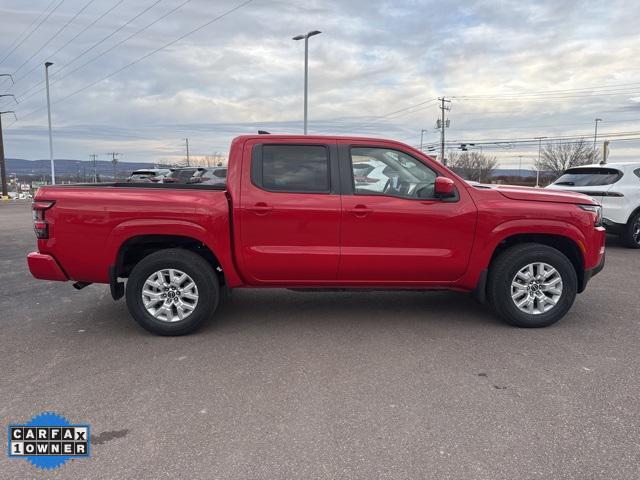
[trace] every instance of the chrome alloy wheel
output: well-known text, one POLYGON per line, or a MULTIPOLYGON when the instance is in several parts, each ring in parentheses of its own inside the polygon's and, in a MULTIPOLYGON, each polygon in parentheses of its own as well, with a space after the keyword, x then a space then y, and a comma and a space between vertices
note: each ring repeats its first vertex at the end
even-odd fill
POLYGON ((166 322, 175 322, 183 320, 193 313, 198 303, 198 290, 196 284, 188 274, 176 269, 162 269, 149 276, 143 285, 142 294, 142 301, 148 313, 157 319, 166 322))
POLYGON ((637 215, 633 228, 632 236, 636 244, 640 245, 640 215, 637 215))
POLYGON ((540 262, 536 262, 527 265, 519 270, 514 277, 511 284, 511 296, 514 303, 519 310, 528 314, 538 315, 547 312, 553 308, 561 298, 563 289, 562 279, 559 273, 555 268, 548 264, 540 262))

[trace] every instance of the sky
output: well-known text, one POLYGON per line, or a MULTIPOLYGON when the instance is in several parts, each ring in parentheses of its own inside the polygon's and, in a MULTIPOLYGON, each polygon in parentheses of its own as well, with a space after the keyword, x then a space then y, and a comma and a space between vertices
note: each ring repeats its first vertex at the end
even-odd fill
POLYGON ((309 39, 309 134, 359 135, 397 139, 414 146, 433 147, 440 139, 435 123, 440 114, 436 98, 444 96, 451 100, 446 133, 448 154, 461 143, 475 143, 475 148, 496 156, 503 168, 531 167, 538 153, 537 143, 511 143, 540 136, 580 138, 593 142, 595 118, 599 118, 598 141, 610 139, 610 161, 638 161, 640 150, 640 38, 637 27, 640 3, 632 0, 591 1, 565 0, 541 1, 445 1, 122 0, 0 0, 0 74, 13 74, 14 85, 7 76, 0 78, 0 94, 15 94, 18 104, 10 97, 0 98, 0 110, 15 110, 18 122, 11 114, 2 115, 6 157, 44 160, 49 157, 44 62, 51 61, 50 76, 55 158, 88 159, 91 153, 106 161, 108 152, 120 152, 120 161, 177 162, 185 158, 185 138, 189 138, 191 156, 226 155, 231 138, 263 129, 275 133, 302 133, 304 43, 291 37, 317 29, 323 33, 309 39))

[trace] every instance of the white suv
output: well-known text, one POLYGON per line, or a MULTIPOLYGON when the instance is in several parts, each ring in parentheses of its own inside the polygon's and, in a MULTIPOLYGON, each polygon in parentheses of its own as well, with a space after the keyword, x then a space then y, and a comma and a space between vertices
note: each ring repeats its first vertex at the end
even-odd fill
POLYGON ((588 165, 570 168, 547 188, 574 191, 586 194, 600 202, 603 208, 603 223, 608 232, 619 234, 624 244, 632 248, 640 248, 640 163, 609 163, 602 165, 588 165))

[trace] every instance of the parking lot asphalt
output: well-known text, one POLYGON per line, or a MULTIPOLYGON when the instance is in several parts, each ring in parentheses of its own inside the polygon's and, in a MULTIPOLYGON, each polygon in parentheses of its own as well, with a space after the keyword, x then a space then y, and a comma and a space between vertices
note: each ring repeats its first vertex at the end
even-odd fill
MULTIPOLYGON (((89 423, 93 433, 92 458, 71 461, 45 477, 72 479, 214 479, 535 479, 640 479, 640 311, 638 307, 640 252, 622 248, 615 238, 609 238, 606 267, 579 297, 570 313, 555 326, 530 331, 506 326, 465 294, 443 292, 299 293, 286 290, 238 290, 221 306, 216 320, 192 336, 167 338, 150 335, 130 319, 123 301, 113 302, 105 285, 93 285, 77 292, 67 283, 36 281, 29 273, 24 255, 35 248, 29 202, 0 203, 0 416, 3 430, 9 423, 23 423, 42 411, 54 411, 77 423, 89 423)), ((0 478, 45 478, 25 460, 10 459, 0 454, 0 478)))

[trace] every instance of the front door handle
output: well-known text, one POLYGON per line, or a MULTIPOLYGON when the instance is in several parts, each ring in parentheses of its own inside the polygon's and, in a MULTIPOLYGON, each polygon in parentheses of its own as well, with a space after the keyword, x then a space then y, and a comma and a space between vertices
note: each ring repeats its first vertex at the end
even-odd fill
POLYGON ((247 208, 250 211, 258 215, 262 215, 266 214, 272 210, 273 210, 273 207, 266 204, 267 203, 261 202, 259 202, 254 205, 247 208))
POLYGON ((367 207, 366 205, 359 204, 348 210, 346 210, 350 213, 356 216, 357 217, 364 217, 371 213, 372 210, 367 207))

